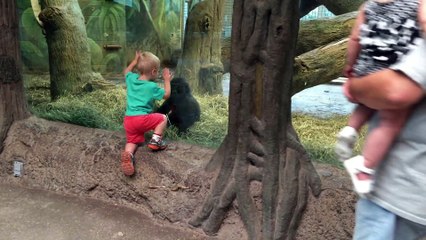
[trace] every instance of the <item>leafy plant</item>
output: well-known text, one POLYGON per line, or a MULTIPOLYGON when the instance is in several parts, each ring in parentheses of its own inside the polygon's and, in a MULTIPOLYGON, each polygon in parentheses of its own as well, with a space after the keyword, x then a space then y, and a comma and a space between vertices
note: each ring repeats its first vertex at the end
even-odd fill
POLYGON ((89 16, 87 20, 86 26, 87 32, 89 37, 96 40, 104 39, 113 40, 119 40, 123 41, 124 39, 120 36, 119 32, 125 32, 125 27, 124 23, 125 19, 125 11, 123 6, 110 1, 91 1, 91 3, 82 10, 85 16, 89 16))
POLYGON ((34 15, 34 13, 31 7, 29 7, 23 12, 21 16, 21 20, 22 28, 23 28, 26 35, 26 37, 31 38, 29 39, 40 41, 42 38, 44 41, 44 36, 42 32, 42 29, 38 23, 34 15))
POLYGON ((121 72, 122 70, 122 59, 120 54, 118 53, 109 53, 103 58, 102 63, 101 71, 104 72, 121 72))
MULTIPOLYGON (((83 14, 87 17, 87 22, 86 27, 88 34, 88 36, 96 40, 100 40, 99 38, 112 41, 124 42, 124 34, 126 30, 125 25, 126 13, 124 5, 127 1, 92 0, 87 6, 82 9, 83 14)), ((132 9, 140 9, 140 5, 139 0, 132 0, 132 9)))
POLYGON ((31 2, 26 0, 25 1, 21 0, 17 0, 19 1, 16 1, 17 7, 19 9, 26 9, 30 7, 31 7, 31 2))
POLYGON ((90 46, 91 58, 91 63, 95 71, 99 71, 99 65, 102 64, 103 59, 103 55, 101 47, 92 39, 90 38, 88 38, 89 48, 90 46))
POLYGON ((23 30, 23 34, 20 41, 21 47, 22 58, 24 63, 28 69, 33 69, 43 71, 48 71, 48 57, 47 44, 41 28, 37 22, 31 7, 28 7, 22 14, 20 19, 23 30))
POLYGON ((43 52, 40 48, 30 41, 20 41, 22 60, 25 65, 29 70, 48 71, 49 68, 48 61, 47 53, 43 52))
POLYGON ((140 12, 140 9, 141 5, 140 5, 142 0, 112 0, 115 2, 120 3, 126 6, 130 7, 130 12, 129 10, 127 18, 131 17, 136 11, 139 12, 140 12))

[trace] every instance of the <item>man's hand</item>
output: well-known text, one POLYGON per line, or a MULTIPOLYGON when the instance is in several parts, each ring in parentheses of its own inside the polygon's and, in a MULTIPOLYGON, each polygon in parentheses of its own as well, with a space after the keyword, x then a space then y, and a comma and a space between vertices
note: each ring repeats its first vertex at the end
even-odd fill
POLYGON ((348 78, 352 77, 353 69, 353 67, 352 66, 347 64, 347 65, 344 66, 343 71, 343 75, 347 78, 348 78))

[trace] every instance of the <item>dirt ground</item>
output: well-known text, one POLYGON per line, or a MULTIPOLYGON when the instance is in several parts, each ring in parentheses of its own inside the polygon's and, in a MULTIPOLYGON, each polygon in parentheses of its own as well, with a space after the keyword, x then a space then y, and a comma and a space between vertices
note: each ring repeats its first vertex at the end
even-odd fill
MULTIPOLYGON (((124 176, 120 170, 120 152, 125 142, 125 134, 48 121, 32 117, 26 120, 15 123, 11 128, 4 144, 4 149, 0 156, 0 182, 29 188, 42 189, 64 194, 87 198, 92 198, 132 208, 157 221, 164 221, 185 230, 204 234, 200 229, 191 227, 188 222, 199 209, 210 190, 215 174, 203 170, 213 154, 214 150, 176 142, 172 142, 166 151, 154 153, 141 146, 136 155, 136 175, 130 178, 124 176), (14 178, 12 167, 15 160, 24 161, 24 176, 14 178)), ((343 170, 328 165, 314 164, 322 180, 322 192, 318 198, 310 196, 309 203, 298 231, 296 240, 351 239, 354 222, 354 205, 357 197, 351 190, 350 179, 343 170)), ((238 215, 237 208, 233 207, 229 212, 219 232, 213 239, 239 240, 247 238, 243 225, 238 215)))

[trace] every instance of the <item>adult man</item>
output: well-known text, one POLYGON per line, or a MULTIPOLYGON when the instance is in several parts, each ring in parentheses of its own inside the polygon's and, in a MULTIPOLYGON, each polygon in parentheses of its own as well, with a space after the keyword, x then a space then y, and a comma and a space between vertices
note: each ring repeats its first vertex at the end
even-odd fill
MULTIPOLYGON (((349 86, 350 93, 361 103, 375 109, 397 109, 406 107, 417 103, 402 131, 382 163, 377 169, 375 177, 375 187, 373 192, 366 197, 359 200, 356 207, 356 224, 354 234, 354 239, 370 240, 374 239, 381 240, 387 239, 406 240, 419 239, 426 236, 426 99, 424 94, 426 90, 426 64, 421 64, 426 58, 426 42, 394 70, 389 69, 383 70, 352 81, 349 86), (403 69, 407 75, 402 74, 398 69, 403 69)), ((378 120, 375 116, 370 123, 370 128, 377 127, 378 120)))

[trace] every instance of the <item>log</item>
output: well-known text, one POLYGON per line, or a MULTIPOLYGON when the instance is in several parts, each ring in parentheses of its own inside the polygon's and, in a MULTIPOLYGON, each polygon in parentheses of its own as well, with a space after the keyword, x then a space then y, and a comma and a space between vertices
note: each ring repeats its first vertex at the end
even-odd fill
POLYGON ((299 30, 298 41, 296 47, 296 55, 299 55, 330 43, 346 37, 349 35, 355 20, 357 11, 344 14, 331 18, 325 18, 313 20, 305 21, 301 21, 299 30))
POLYGON ((346 57, 347 42, 347 38, 355 21, 357 10, 337 16, 333 18, 325 19, 321 19, 301 22, 299 33, 299 39, 296 48, 296 56, 293 69, 294 73, 292 89, 292 95, 305 89, 311 87, 328 82, 341 76, 342 71, 346 57))
POLYGON ((342 71, 346 57, 347 43, 348 38, 343 38, 328 44, 317 48, 302 54, 296 57, 293 68, 294 75, 292 84, 292 95, 293 95, 307 88, 326 83, 341 76, 342 71))
MULTIPOLYGON (((364 0, 316 0, 320 5, 324 5, 327 9, 333 13, 333 14, 338 15, 349 12, 358 10, 362 3, 364 3, 364 0)), ((314 1, 312 0, 306 0, 309 1, 314 1)))
MULTIPOLYGON (((357 12, 351 12, 331 18, 324 18, 315 20, 301 21, 299 30, 298 41, 296 47, 296 56, 328 44, 332 42, 337 41, 348 36, 354 23, 357 12)), ((224 66, 224 72, 229 72, 230 70, 230 42, 231 42, 230 38, 222 39, 222 58, 221 60, 224 66)))
POLYGON ((292 95, 307 88, 328 82, 341 76, 345 61, 348 38, 331 43, 323 47, 318 48, 303 54, 295 58, 294 67, 293 69, 294 73, 292 89, 292 95))
MULTIPOLYGON (((293 88, 292 93, 293 95, 307 88, 329 82, 334 79, 341 76, 346 54, 347 41, 343 39, 347 38, 354 23, 357 12, 351 12, 327 19, 320 19, 300 22, 299 38, 296 48, 296 56, 294 66, 293 88)), ((230 72, 230 38, 222 40, 222 62, 224 66, 224 72, 230 72)))

